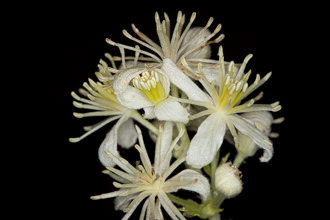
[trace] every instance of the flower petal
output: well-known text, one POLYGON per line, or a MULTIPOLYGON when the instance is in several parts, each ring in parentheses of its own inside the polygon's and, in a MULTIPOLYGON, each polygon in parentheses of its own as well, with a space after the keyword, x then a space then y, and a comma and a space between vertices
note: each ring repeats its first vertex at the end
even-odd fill
POLYGON ((143 117, 146 119, 154 119, 156 117, 154 111, 154 106, 150 106, 152 107, 147 107, 143 108, 144 112, 143 117))
POLYGON ((117 98, 120 103, 124 106, 130 109, 141 109, 141 108, 153 106, 154 104, 149 101, 139 90, 131 86, 127 86, 123 92, 117 94, 117 98))
POLYGON ((207 199, 210 193, 210 186, 209 182, 207 178, 201 174, 193 170, 189 169, 185 169, 164 183, 164 191, 167 192, 175 192, 181 189, 193 191, 201 195, 204 202, 207 199))
POLYGON ((124 122, 120 127, 119 125, 118 134, 118 144, 124 148, 128 149, 129 148, 136 142, 137 138, 137 133, 135 128, 133 119, 129 118, 128 120, 124 122))
POLYGON ((139 194, 137 193, 133 194, 132 194, 125 196, 117 196, 114 201, 114 204, 115 210, 123 210, 127 208, 132 200, 139 194))
POLYGON ((127 69, 123 71, 116 75, 112 85, 113 89, 115 94, 119 94, 125 91, 126 88, 134 77, 141 73, 146 69, 144 68, 138 67, 140 68, 133 68, 127 69))
POLYGON ((111 167, 115 166, 115 162, 105 153, 109 152, 115 156, 119 157, 119 154, 117 150, 117 140, 119 127, 126 121, 128 120, 129 116, 128 112, 127 114, 122 115, 122 116, 112 128, 108 134, 107 133, 106 137, 101 144, 99 148, 98 155, 99 153, 99 159, 103 165, 107 167, 107 166, 111 167))
POLYGON ((166 121, 164 124, 161 138, 160 147, 160 159, 163 160, 169 149, 171 145, 173 133, 173 123, 169 121, 166 121))
POLYGON ((261 162, 267 162, 272 158, 273 154, 273 150, 272 143, 269 138, 265 135, 259 130, 256 127, 253 122, 240 116, 236 114, 234 115, 229 116, 232 122, 237 129, 244 134, 252 139, 258 146, 264 150, 264 154, 263 155, 260 159, 261 162))
POLYGON ((163 63, 162 69, 164 72, 169 78, 171 82, 183 91, 184 91, 189 98, 196 101, 200 101, 207 102, 211 103, 210 97, 204 92, 186 75, 168 58, 164 58, 163 63))
POLYGON ((175 144, 170 144, 172 143, 173 127, 173 123, 167 120, 164 124, 162 131, 161 129, 159 135, 160 142, 157 142, 156 147, 155 154, 155 158, 154 169, 156 174, 161 175, 167 170, 168 170, 169 166, 172 156, 172 151, 175 144))
POLYGON ((193 138, 188 149, 187 156, 186 160, 188 164, 196 168, 201 168, 212 162, 213 159, 221 145, 222 144, 226 129, 226 125, 225 116, 220 113, 216 112, 207 117, 202 123, 199 127, 196 134, 193 138))
POLYGON ((156 105, 154 109, 155 114, 157 118, 157 119, 167 121, 172 121, 186 123, 190 120, 188 118, 189 114, 187 111, 179 102, 168 99, 165 99, 165 100, 157 104, 156 105))

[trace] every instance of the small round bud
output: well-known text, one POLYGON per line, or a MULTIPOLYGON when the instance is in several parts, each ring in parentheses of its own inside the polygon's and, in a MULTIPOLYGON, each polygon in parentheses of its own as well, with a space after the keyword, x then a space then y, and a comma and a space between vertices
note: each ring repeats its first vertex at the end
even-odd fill
POLYGON ((235 167, 230 164, 232 163, 224 163, 219 166, 216 170, 215 175, 215 186, 218 191, 228 198, 232 198, 238 195, 242 190, 242 182, 240 178, 240 174, 241 172, 235 167))
POLYGON ((187 55, 186 58, 200 58, 209 59, 211 56, 211 49, 210 45, 203 46, 207 43, 206 42, 205 40, 207 36, 211 35, 211 33, 208 29, 204 30, 204 32, 197 37, 196 37, 203 28, 201 27, 193 27, 188 31, 184 39, 183 40, 182 45, 184 45, 189 42, 189 46, 184 49, 182 54, 183 54, 191 50, 196 48, 197 50, 187 55), (198 49, 198 47, 203 47, 202 49, 198 49))

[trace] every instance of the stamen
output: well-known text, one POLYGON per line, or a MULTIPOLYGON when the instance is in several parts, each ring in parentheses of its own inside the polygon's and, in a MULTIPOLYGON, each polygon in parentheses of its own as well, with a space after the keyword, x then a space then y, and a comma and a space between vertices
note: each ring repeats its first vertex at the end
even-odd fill
POLYGON ((248 83, 245 83, 242 90, 243 92, 247 92, 246 91, 248 87, 248 83))
POLYGON ((122 32, 123 32, 124 36, 131 40, 136 42, 148 48, 156 53, 161 57, 163 57, 163 53, 156 48, 136 38, 131 35, 124 29, 122 32))
MULTIPOLYGON (((162 51, 161 47, 158 44, 151 40, 151 39, 141 32, 140 33, 139 29, 133 24, 131 25, 133 30, 140 38, 153 47, 162 54, 163 54, 162 51)), ((163 57, 163 56, 164 55, 160 56, 163 57)))
POLYGON ((163 50, 165 58, 166 57, 170 57, 171 53, 171 47, 168 36, 167 37, 165 32, 164 34, 164 31, 160 21, 160 18, 158 12, 155 13, 156 30, 161 46, 163 50))
POLYGON ((285 119, 284 117, 279 117, 281 118, 274 119, 272 123, 274 124, 278 124, 282 123, 285 119))
POLYGON ((251 59, 253 55, 251 54, 250 54, 246 56, 242 64, 241 65, 239 70, 235 78, 238 80, 241 78, 244 73, 244 72, 246 65, 250 59, 251 59))
POLYGON ((236 91, 241 90, 241 86, 243 83, 244 82, 240 81, 236 84, 236 91))
POLYGON ((158 74, 155 70, 150 70, 152 71, 144 71, 139 77, 139 75, 135 77, 132 81, 133 85, 150 101, 155 104, 163 100, 165 97, 164 89, 160 81, 159 75, 158 74))
POLYGON ((133 51, 137 51, 141 53, 142 54, 144 54, 154 59, 155 61, 159 62, 163 61, 162 60, 153 54, 149 52, 129 46, 123 44, 117 43, 113 41, 108 38, 106 38, 106 42, 111 45, 114 46, 121 47, 125 49, 127 49, 133 51))
POLYGON ((235 90, 235 86, 236 85, 232 84, 228 87, 229 95, 231 95, 235 90))
POLYGON ((117 119, 121 117, 119 116, 115 116, 117 117, 110 117, 96 125, 91 129, 82 135, 82 136, 74 138, 69 138, 69 140, 71 143, 75 143, 78 142, 88 136, 93 133, 99 129, 112 121, 117 119))
POLYGON ((225 81, 225 85, 228 85, 230 81, 231 78, 227 73, 225 81))
POLYGON ((140 149, 142 154, 141 159, 144 158, 144 160, 142 160, 142 162, 149 176, 152 176, 152 166, 146 149, 143 138, 142 133, 140 129, 136 124, 135 126, 138 135, 138 139, 140 147, 140 148, 136 150, 138 150, 140 149))
POLYGON ((139 89, 143 89, 142 88, 140 84, 140 80, 138 78, 134 78, 133 81, 134 88, 135 87, 139 89))

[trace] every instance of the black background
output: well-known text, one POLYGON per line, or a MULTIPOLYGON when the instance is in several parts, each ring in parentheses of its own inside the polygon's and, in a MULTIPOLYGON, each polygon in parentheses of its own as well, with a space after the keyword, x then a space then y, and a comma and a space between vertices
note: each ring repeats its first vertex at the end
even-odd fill
MULTIPOLYGON (((167 12, 173 26, 179 9, 189 18, 192 12, 198 12, 194 25, 205 25, 209 17, 214 17, 214 21, 210 29, 214 29, 218 23, 222 24, 221 33, 225 33, 225 39, 219 44, 223 45, 225 60, 229 61, 242 62, 245 56, 250 53, 254 55, 247 68, 263 76, 272 70, 273 76, 258 91, 264 91, 264 97, 259 103, 271 103, 279 100, 283 108, 280 112, 274 114, 275 118, 284 116, 286 120, 283 124, 274 126, 273 131, 280 133, 280 137, 273 140, 275 152, 273 159, 268 163, 260 163, 257 156, 248 160, 242 167, 244 190, 238 197, 224 202, 222 219, 288 219, 299 212, 292 206, 296 201, 301 180, 293 161, 296 156, 296 147, 293 141, 296 134, 292 134, 292 114, 294 106, 292 84, 290 60, 296 53, 294 43, 296 38, 292 34, 300 24, 298 18, 290 16, 291 9, 270 3, 255 5, 234 3, 226 4, 219 2, 203 2, 184 4, 161 2, 149 4, 122 2, 104 4, 81 3, 77 5, 47 5, 36 14, 36 18, 29 21, 36 29, 29 50, 38 54, 34 59, 35 73, 31 78, 35 82, 41 79, 33 88, 32 96, 38 107, 32 109, 39 124, 37 131, 26 128, 34 144, 32 150, 21 147, 22 151, 34 156, 29 159, 30 176, 22 182, 30 188, 24 199, 35 198, 39 201, 25 212, 32 216, 46 218, 53 217, 102 219, 120 219, 124 213, 114 211, 112 199, 96 201, 89 200, 90 196, 115 190, 109 177, 101 173, 103 169, 97 158, 98 148, 111 124, 78 143, 74 144, 68 142, 68 138, 83 134, 82 126, 89 125, 99 120, 74 118, 72 112, 77 110, 72 105, 71 91, 77 91, 88 78, 96 79, 94 73, 100 58, 108 51, 113 55, 119 55, 118 49, 105 43, 105 38, 110 38, 115 41, 135 45, 122 35, 121 30, 125 29, 132 33, 130 24, 134 23, 141 31, 156 40, 154 16, 156 10, 163 19, 163 12, 167 12)), ((134 149, 122 154, 137 156, 134 149)), ((217 46, 212 45, 213 53, 216 60, 217 46)), ((29 125, 33 125, 36 120, 31 120, 29 125)), ((21 213, 13 213, 14 216, 21 213)))

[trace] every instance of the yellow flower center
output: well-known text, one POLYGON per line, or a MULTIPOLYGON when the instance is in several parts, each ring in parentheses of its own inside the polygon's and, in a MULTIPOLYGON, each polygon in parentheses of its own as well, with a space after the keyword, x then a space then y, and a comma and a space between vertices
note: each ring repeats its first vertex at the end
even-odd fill
POLYGON ((137 76, 133 79, 133 83, 134 87, 138 89, 149 101, 155 104, 156 104, 165 99, 165 94, 164 89, 159 79, 159 77, 158 73, 152 70, 153 71, 145 71, 140 75, 137 76))
POLYGON ((243 79, 238 81, 236 79, 235 82, 231 76, 227 74, 225 80, 222 93, 220 93, 221 95, 217 104, 217 109, 220 110, 227 110, 231 108, 239 101, 242 96, 246 91, 248 87, 247 79, 243 79))

